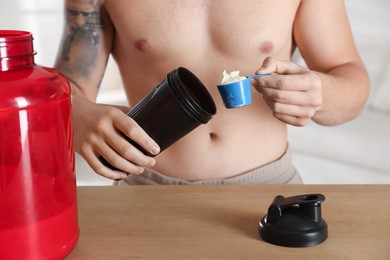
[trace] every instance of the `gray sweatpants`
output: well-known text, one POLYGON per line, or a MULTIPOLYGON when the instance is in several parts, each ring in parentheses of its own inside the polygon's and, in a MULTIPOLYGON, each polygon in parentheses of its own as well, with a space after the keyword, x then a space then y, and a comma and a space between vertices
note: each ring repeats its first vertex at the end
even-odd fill
POLYGON ((238 175, 224 179, 211 179, 191 181, 166 176, 152 169, 146 169, 141 175, 131 174, 124 179, 113 184, 115 185, 156 185, 160 184, 171 185, 179 185, 194 184, 207 185, 230 184, 303 184, 302 179, 292 163, 292 157, 290 149, 288 147, 287 150, 282 157, 275 161, 260 167, 238 175))

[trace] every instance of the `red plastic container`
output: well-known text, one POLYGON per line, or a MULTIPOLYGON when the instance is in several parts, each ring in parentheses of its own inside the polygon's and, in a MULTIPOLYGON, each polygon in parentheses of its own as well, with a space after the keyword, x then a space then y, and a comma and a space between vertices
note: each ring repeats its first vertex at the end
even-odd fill
POLYGON ((36 65, 34 61, 33 38, 29 32, 18 31, 0 30, 0 259, 61 259, 73 249, 77 242, 79 234, 77 215, 77 206, 73 133, 71 113, 70 87, 68 81, 56 70, 36 65))

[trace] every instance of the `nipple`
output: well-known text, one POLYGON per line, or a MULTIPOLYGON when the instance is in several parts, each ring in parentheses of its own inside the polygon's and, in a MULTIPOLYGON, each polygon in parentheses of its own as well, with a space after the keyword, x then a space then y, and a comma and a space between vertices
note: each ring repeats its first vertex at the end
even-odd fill
POLYGON ((145 51, 149 50, 150 47, 148 42, 146 41, 148 40, 142 39, 140 40, 138 40, 135 44, 136 49, 140 50, 141 51, 145 51))
POLYGON ((274 46, 272 42, 268 41, 265 42, 260 45, 260 51, 263 53, 268 53, 272 52, 274 46))

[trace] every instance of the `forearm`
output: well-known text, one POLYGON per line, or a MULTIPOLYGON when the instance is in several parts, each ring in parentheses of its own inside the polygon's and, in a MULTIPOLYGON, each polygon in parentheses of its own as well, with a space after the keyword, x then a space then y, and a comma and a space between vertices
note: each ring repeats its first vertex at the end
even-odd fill
POLYGON ((357 61, 340 65, 325 73, 318 73, 322 81, 322 104, 320 108, 314 115, 313 119, 316 123, 329 126, 341 124, 354 118, 361 112, 369 95, 370 85, 368 75, 366 70, 361 62, 357 61))
POLYGON ((351 29, 349 23, 343 0, 318 0, 314 1, 308 0, 302 0, 295 19, 294 28, 294 39, 310 70, 316 72, 321 79, 322 103, 312 119, 316 122, 323 125, 337 125, 352 119, 357 116, 364 106, 368 96, 370 87, 368 76, 355 45, 351 29))
POLYGON ((82 96, 91 101, 95 101, 100 83, 104 73, 107 61, 111 51, 113 34, 113 27, 108 15, 103 7, 103 0, 93 2, 87 4, 76 0, 65 0, 65 24, 64 31, 57 57, 55 67, 65 75, 71 83, 74 95, 82 96), (85 5, 89 5, 87 10, 85 5))

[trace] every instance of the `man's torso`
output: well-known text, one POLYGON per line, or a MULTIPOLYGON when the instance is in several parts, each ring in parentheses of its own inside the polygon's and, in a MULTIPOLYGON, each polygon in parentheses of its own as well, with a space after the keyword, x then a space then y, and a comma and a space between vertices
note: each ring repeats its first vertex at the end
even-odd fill
POLYGON ((154 169, 166 175, 191 180, 230 177, 278 159, 286 149, 287 141, 286 125, 273 117, 272 112, 265 104, 261 95, 254 90, 253 95, 253 103, 247 107, 229 110, 224 107, 216 86, 217 81, 222 71, 240 70, 242 75, 252 75, 261 65, 265 57, 270 56, 280 59, 289 60, 293 49, 293 23, 300 1, 296 0, 242 1, 208 0, 167 0, 163 1, 145 0, 105 0, 105 6, 115 28, 115 38, 112 52, 120 68, 129 101, 132 106, 148 93, 164 79, 167 73, 180 66, 188 68, 201 80, 208 89, 217 106, 217 114, 206 125, 202 125, 156 157, 157 163, 154 169))

